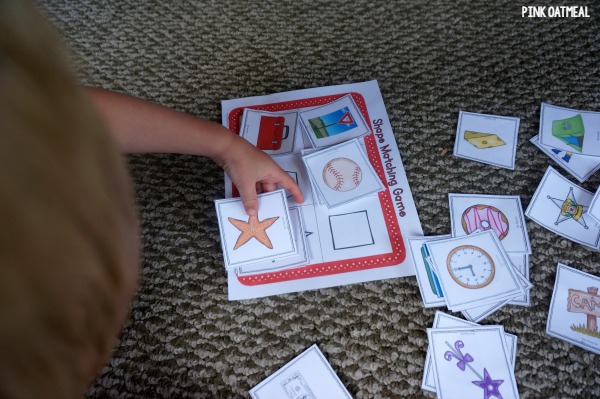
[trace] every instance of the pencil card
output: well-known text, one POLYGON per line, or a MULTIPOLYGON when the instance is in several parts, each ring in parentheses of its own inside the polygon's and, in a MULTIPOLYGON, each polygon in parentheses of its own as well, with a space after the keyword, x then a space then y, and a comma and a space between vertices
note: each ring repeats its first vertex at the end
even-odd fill
POLYGON ((510 254, 531 254, 531 248, 522 207, 519 196, 509 196, 473 194, 451 194, 449 196, 449 202, 452 236, 463 236, 478 232, 489 230, 493 231, 501 242, 506 252, 510 254))
POLYGON ((297 110, 274 112, 263 111, 246 108, 243 113, 240 132, 240 136, 268 154, 272 155, 277 154, 289 153, 293 151, 296 135, 296 130, 298 113, 297 110))
POLYGON ((319 191, 327 205, 330 208, 351 202, 363 197, 381 191, 384 187, 361 147, 357 138, 304 156, 302 158, 316 190, 319 191))
POLYGON ((508 169, 515 170, 515 165, 517 139, 520 122, 519 118, 482 114, 460 111, 459 116, 454 151, 455 156, 508 169))
POLYGON ((600 156, 600 112, 578 110, 542 103, 541 106, 539 135, 541 144, 582 155, 596 156, 600 156))
MULTIPOLYGON (((460 327, 480 326, 476 323, 472 322, 455 317, 439 311, 437 311, 433 323, 432 328, 437 329, 460 327)), ((428 391, 436 392, 435 379, 430 347, 428 346, 425 363, 423 378, 421 388, 428 391)), ((508 352, 511 371, 514 372, 516 360, 517 346, 517 336, 505 332, 504 335, 508 352)))
POLYGON ((351 395, 344 386, 320 350, 315 344, 248 392, 252 399, 314 399, 323 398, 352 399, 351 395))
POLYGON ((526 211, 525 215, 550 231, 583 245, 596 249, 600 249, 600 226, 587 213, 593 194, 571 182, 558 173, 554 168, 548 167, 526 211))
POLYGON ((600 186, 599 186, 589 206, 587 214, 596 221, 596 223, 600 224, 600 186))
POLYGON ((565 150, 544 145, 539 142, 539 135, 535 135, 530 141, 553 160, 561 167, 567 171, 581 183, 585 182, 593 174, 600 169, 600 157, 580 155, 572 150, 565 150))
POLYGON ((313 146, 317 148, 326 147, 356 138, 371 132, 368 125, 358 107, 350 94, 327 104, 299 112, 299 117, 306 134, 313 146))
POLYGON ((433 365, 436 391, 438 399, 475 398, 481 398, 486 399, 492 397, 507 399, 518 399, 519 396, 507 346, 503 326, 470 326, 427 330, 433 365))
POLYGON ((248 216, 239 198, 220 200, 215 201, 225 265, 226 268, 238 267, 258 262, 263 262, 296 255, 298 250, 290 220, 287 202, 284 189, 266 193, 258 195, 258 215, 248 216))
POLYGON ((237 275, 242 276, 246 276, 259 273, 269 272, 303 266, 309 263, 309 259, 308 248, 306 243, 305 230, 301 207, 294 207, 289 209, 290 222, 293 229, 295 242, 298 249, 298 254, 277 259, 272 259, 262 262, 258 262, 242 266, 236 268, 237 275))
POLYGON ((600 317, 600 296, 598 292, 600 285, 600 277, 586 273, 569 266, 559 263, 557 269, 554 289, 550 305, 546 331, 548 335, 558 338, 597 354, 600 354, 600 332, 598 328, 598 317, 600 317))
POLYGON ((489 230, 484 232, 471 235, 436 241, 426 243, 428 253, 437 273, 448 308, 454 311, 463 310, 500 302, 524 294, 525 290, 516 272, 495 233, 489 230))
POLYGON ((440 235, 442 236, 418 237, 408 237, 407 242, 415 268, 416 276, 423 303, 426 308, 442 306, 446 305, 442 290, 436 272, 428 261, 427 248, 424 244, 435 240, 451 238, 449 235, 440 235))

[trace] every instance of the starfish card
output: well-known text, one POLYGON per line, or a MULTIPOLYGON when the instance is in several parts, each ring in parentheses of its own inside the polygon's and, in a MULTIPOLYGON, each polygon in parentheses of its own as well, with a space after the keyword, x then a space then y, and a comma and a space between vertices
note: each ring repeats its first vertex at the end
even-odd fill
POLYGON ((278 190, 259 195, 258 215, 248 216, 239 198, 219 200, 215 201, 221 237, 225 268, 239 267, 253 263, 262 262, 298 255, 298 247, 294 238, 294 232, 290 220, 285 190, 278 190))
POLYGON ((518 399, 519 396, 510 358, 510 352, 506 344, 506 337, 502 326, 474 326, 468 327, 433 329, 427 330, 433 365, 437 394, 439 399, 454 399, 458 398, 481 399, 499 398, 504 399, 518 399))
POLYGON ((549 230, 573 241, 595 249, 600 249, 600 227, 593 218, 588 215, 588 209, 593 197, 592 193, 572 183, 551 167, 548 167, 526 211, 525 215, 549 230))
POLYGON ((454 149, 455 156, 514 170, 515 165, 517 140, 520 118, 482 114, 460 111, 454 149))

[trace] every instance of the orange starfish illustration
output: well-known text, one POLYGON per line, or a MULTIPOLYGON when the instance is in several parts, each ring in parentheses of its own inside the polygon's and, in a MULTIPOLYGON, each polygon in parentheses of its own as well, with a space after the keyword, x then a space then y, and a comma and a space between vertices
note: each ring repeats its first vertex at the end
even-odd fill
POLYGON ((239 237, 233 249, 237 249, 249 241, 253 237, 257 239, 261 243, 271 249, 273 248, 272 244, 265 230, 271 226, 279 217, 268 218, 262 221, 258 221, 258 217, 256 215, 252 215, 247 222, 229 217, 229 222, 242 232, 239 237))

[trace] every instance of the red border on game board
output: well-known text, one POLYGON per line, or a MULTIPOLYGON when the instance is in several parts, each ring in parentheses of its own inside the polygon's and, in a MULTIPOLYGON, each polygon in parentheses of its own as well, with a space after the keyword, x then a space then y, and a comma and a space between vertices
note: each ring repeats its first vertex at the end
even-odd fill
MULTIPOLYGON (((244 285, 253 286, 337 274, 397 265, 404 261, 406 257, 406 252, 399 225, 394 212, 394 206, 389 190, 384 190, 378 193, 384 216, 385 222, 392 246, 392 252, 378 255, 313 264, 281 271, 242 276, 236 275, 239 282, 244 285)), ((238 134, 240 130, 240 122, 244 108, 273 112, 324 105, 346 95, 350 94, 367 122, 372 133, 372 128, 363 96, 357 92, 352 92, 297 100, 235 108, 229 113, 229 129, 238 134)), ((384 171, 373 133, 363 136, 369 159, 382 182, 386 182, 384 171)))

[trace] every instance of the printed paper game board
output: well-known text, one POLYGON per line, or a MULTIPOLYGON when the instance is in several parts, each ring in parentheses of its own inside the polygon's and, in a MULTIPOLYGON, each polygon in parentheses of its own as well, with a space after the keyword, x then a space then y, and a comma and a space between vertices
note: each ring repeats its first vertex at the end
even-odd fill
MULTIPOLYGON (((229 300, 246 299, 361 282, 414 275, 414 268, 407 253, 405 237, 422 235, 422 230, 397 146, 377 82, 371 82, 294 91, 263 96, 222 101, 223 125, 269 153, 298 183, 303 191, 305 199, 304 204, 296 204, 290 196, 287 205, 302 218, 310 262, 298 267, 279 267, 258 271, 253 268, 236 267, 228 269, 229 300), (301 155, 345 141, 341 138, 356 139, 385 188, 342 205, 329 207, 317 190, 313 191, 301 155)), ((236 196, 237 192, 226 175, 226 197, 236 196)))

